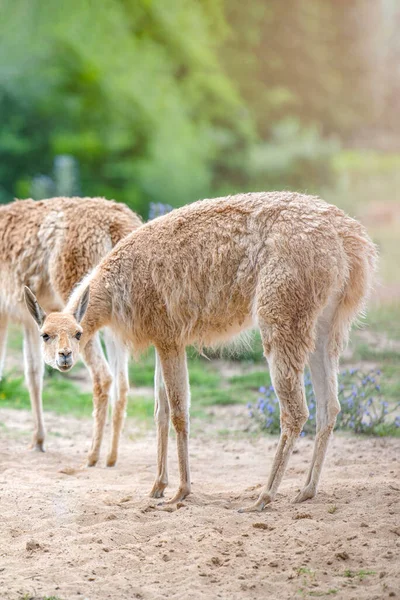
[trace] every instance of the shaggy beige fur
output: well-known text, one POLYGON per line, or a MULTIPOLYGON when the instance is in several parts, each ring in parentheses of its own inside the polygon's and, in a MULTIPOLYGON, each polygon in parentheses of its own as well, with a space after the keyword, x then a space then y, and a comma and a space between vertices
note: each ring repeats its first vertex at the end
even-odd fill
MULTIPOLYGON (((182 500, 190 491, 188 449, 189 421, 188 417, 189 389, 185 347, 193 343, 200 347, 223 342, 251 326, 258 325, 281 409, 281 435, 269 480, 257 503, 247 510, 261 510, 275 495, 295 442, 308 416, 303 380, 304 366, 309 361, 317 402, 317 430, 314 455, 306 484, 297 499, 302 501, 315 495, 329 438, 339 410, 337 395, 337 361, 351 322, 362 309, 370 287, 376 260, 376 250, 362 226, 337 208, 313 197, 288 192, 256 193, 196 202, 146 224, 121 242, 75 291, 63 313, 52 314, 45 320, 41 331, 52 337, 64 328, 71 338, 77 329, 76 315, 84 312, 90 284, 90 300, 82 323, 84 345, 100 327, 109 326, 138 352, 153 344, 157 351, 157 378, 156 419, 158 427, 158 472, 151 495, 161 497, 167 484, 167 450, 169 413, 176 431, 181 485, 171 502, 182 500)), ((45 359, 50 362, 55 359, 45 345, 45 359)))
MULTIPOLYGON (((26 308, 23 291, 24 285, 29 286, 35 293, 44 309, 36 315, 36 320, 41 326, 46 311, 62 310, 75 285, 125 236, 141 225, 141 220, 124 205, 98 198, 54 198, 42 201, 23 200, 0 207, 0 341, 1 355, 0 376, 4 362, 8 319, 22 323, 24 330, 25 373, 29 389, 35 424, 33 446, 42 451, 45 435, 42 405, 42 386, 43 364, 39 332, 32 321, 26 308)), ((111 383, 110 371, 104 358, 98 338, 96 335, 82 352, 93 379, 95 415, 94 444, 101 435, 106 412, 108 393, 111 383)), ((66 339, 62 341, 63 354, 57 354, 55 361, 63 361, 62 370, 67 370, 71 357, 68 353, 70 345, 66 339)), ((78 347, 75 347, 74 360, 78 358, 78 347)), ((122 363, 119 368, 123 370, 127 368, 122 363)))

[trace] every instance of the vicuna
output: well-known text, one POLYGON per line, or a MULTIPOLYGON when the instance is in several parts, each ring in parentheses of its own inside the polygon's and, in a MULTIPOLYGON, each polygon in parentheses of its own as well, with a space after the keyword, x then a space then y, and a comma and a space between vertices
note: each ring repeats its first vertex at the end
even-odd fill
MULTIPOLYGON (((75 285, 80 282, 121 239, 142 224, 140 219, 124 205, 98 198, 64 198, 60 197, 42 201, 24 200, 0 207, 0 376, 4 363, 8 320, 22 323, 24 331, 24 347, 25 375, 29 390, 35 426, 32 447, 43 451, 45 432, 42 405, 43 360, 39 330, 32 321, 24 301, 23 287, 27 284, 35 293, 44 309, 34 316, 39 326, 43 325, 45 311, 62 310, 75 285)), ((82 349, 83 357, 92 377, 95 422, 92 447, 89 457, 89 464, 96 464, 106 416, 108 398, 112 379, 109 367, 104 357, 97 334, 82 349)), ((127 356, 124 347, 108 334, 106 338, 108 352, 112 358, 110 366, 114 376, 113 391, 115 398, 126 395, 127 385, 127 356)), ((60 328, 57 338, 57 348, 51 364, 66 372, 78 357, 78 339, 82 328, 77 324, 73 338, 69 339, 64 327, 60 328)), ((113 443, 109 459, 110 464, 115 462, 119 434, 122 424, 117 410, 118 418, 114 419, 113 443)), ((55 349, 55 337, 47 343, 55 349)))
MULTIPOLYGON (((54 365, 54 347, 51 341, 63 330, 71 343, 81 321, 83 346, 101 327, 108 326, 137 353, 154 344, 157 356, 155 417, 158 433, 158 470, 151 496, 161 497, 167 484, 167 447, 170 414, 176 432, 180 477, 179 489, 170 502, 180 501, 190 493, 188 449, 189 423, 189 386, 185 348, 190 343, 202 347, 224 342, 248 328, 258 326, 281 411, 281 434, 270 477, 257 502, 247 510, 260 510, 274 498, 295 442, 308 416, 303 379, 304 366, 309 363, 317 402, 317 429, 313 459, 305 485, 296 500, 303 501, 315 495, 330 435, 340 408, 337 395, 338 358, 352 322, 362 309, 370 287, 376 259, 375 248, 362 226, 335 207, 313 197, 292 193, 256 193, 196 202, 146 224, 123 240, 76 289, 63 312, 48 314, 41 327, 45 360, 54 365)), ((36 301, 29 306, 34 316, 43 312, 36 301)))

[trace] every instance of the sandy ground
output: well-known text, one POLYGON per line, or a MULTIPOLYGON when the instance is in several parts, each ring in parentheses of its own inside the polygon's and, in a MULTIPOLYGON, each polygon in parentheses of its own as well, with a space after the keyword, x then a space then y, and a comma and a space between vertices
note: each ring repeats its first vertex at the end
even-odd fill
MULTIPOLYGON (((256 499, 260 484, 266 481, 276 443, 276 438, 255 438, 245 434, 223 439, 216 430, 237 426, 235 414, 224 408, 218 416, 217 424, 194 423, 195 434, 191 442, 193 493, 180 508, 167 513, 146 496, 151 487, 155 470, 155 430, 139 428, 131 420, 126 426, 117 468, 107 469, 102 465, 92 469, 79 469, 89 444, 91 421, 47 415, 49 434, 46 455, 26 451, 31 428, 29 412, 0 410, 0 476, 0 599, 16 600, 54 595, 62 600, 145 599, 271 599, 333 597, 340 599, 371 600, 400 596, 399 440, 387 439, 362 439, 336 435, 330 449, 317 498, 299 506, 290 503, 305 476, 312 449, 311 439, 301 439, 275 503, 260 514, 239 514, 236 509, 256 499)), ((177 486, 177 467, 174 444, 170 444, 170 494, 177 486)))

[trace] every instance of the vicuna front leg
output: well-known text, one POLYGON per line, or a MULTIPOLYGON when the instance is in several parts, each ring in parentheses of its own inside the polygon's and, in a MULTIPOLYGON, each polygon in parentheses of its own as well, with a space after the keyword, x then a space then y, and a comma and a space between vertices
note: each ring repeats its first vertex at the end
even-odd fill
POLYGON ((340 408, 338 397, 337 382, 338 360, 329 349, 329 334, 328 325, 322 321, 318 328, 318 334, 315 352, 310 356, 309 363, 314 391, 316 399, 316 434, 312 461, 305 486, 297 496, 294 502, 300 502, 315 497, 319 480, 328 445, 340 408))
POLYGON ((44 367, 39 333, 36 326, 32 322, 32 326, 24 324, 24 354, 25 376, 29 391, 34 423, 34 431, 32 443, 32 448, 44 452, 45 429, 44 424, 42 400, 42 390, 44 367))
POLYGON ((281 433, 268 482, 255 504, 246 509, 242 512, 261 511, 265 505, 271 502, 275 496, 282 479, 295 443, 308 417, 308 410, 305 396, 303 370, 293 366, 290 360, 290 352, 294 352, 292 347, 282 347, 273 349, 268 358, 272 382, 279 400, 280 406, 281 433))
POLYGON ((107 466, 111 467, 115 465, 118 457, 118 452, 120 436, 123 426, 126 413, 127 396, 129 389, 128 364, 128 353, 124 344, 114 337, 111 332, 106 331, 105 336, 106 345, 108 358, 111 369, 113 379, 111 399, 112 405, 112 433, 110 450, 107 459, 107 466))
MULTIPOLYGON (((189 387, 188 374, 185 351, 183 349, 165 353, 167 352, 159 353, 162 368, 162 372, 168 399, 171 414, 171 418, 176 434, 180 481, 179 489, 169 503, 175 503, 184 499, 191 492, 188 448, 189 426, 189 387)), ((166 444, 163 448, 164 453, 166 450, 166 444)))
POLYGON ((95 466, 98 460, 103 436, 107 413, 109 391, 111 386, 112 380, 111 374, 103 353, 98 335, 97 333, 86 345, 82 352, 84 360, 91 374, 93 385, 93 400, 94 412, 93 410, 94 423, 91 450, 90 448, 87 462, 88 466, 95 466))
POLYGON ((155 385, 155 400, 154 417, 157 429, 157 475, 152 489, 150 493, 150 497, 158 498, 163 497, 164 491, 168 484, 168 466, 167 462, 168 444, 169 429, 170 423, 170 412, 167 395, 162 375, 161 361, 156 350, 155 375, 154 379, 155 385))

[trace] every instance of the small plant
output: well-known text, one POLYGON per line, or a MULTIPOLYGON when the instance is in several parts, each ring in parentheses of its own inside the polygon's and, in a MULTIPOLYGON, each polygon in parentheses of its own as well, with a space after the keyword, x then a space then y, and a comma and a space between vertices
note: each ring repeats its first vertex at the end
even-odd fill
POLYGON ((331 505, 328 509, 328 513, 333 514, 337 511, 337 506, 335 505, 331 505))
POLYGON ((20 599, 18 600, 61 600, 61 599, 55 596, 42 596, 44 597, 33 596, 30 594, 25 594, 24 596, 20 597, 20 599))
POLYGON ((21 377, 12 378, 12 376, 5 373, 0 381, 0 405, 4 407, 23 408, 29 407, 29 393, 24 385, 23 378, 21 377))
POLYGON ((301 567, 297 569, 297 574, 298 576, 303 575, 308 575, 313 578, 315 578, 315 572, 311 569, 307 567, 301 567))
POLYGON ((344 573, 344 576, 348 578, 353 578, 358 577, 361 582, 367 575, 372 575, 376 574, 376 572, 371 570, 362 570, 355 572, 357 571, 351 571, 350 569, 346 569, 344 573))
MULTIPOLYGON (((353 431, 358 434, 381 435, 397 435, 400 429, 400 416, 390 420, 390 415, 400 408, 400 401, 389 410, 388 403, 382 398, 380 383, 380 370, 373 370, 366 374, 356 369, 350 369, 339 373, 339 400, 342 407, 337 419, 336 429, 353 431)), ((255 420, 261 429, 271 433, 280 433, 280 419, 279 402, 272 385, 258 388, 260 395, 256 403, 247 405, 249 412, 249 416, 255 420)), ((310 415, 301 434, 302 436, 315 432, 316 416, 316 401, 309 373, 306 373, 304 381, 307 402, 310 415)))

